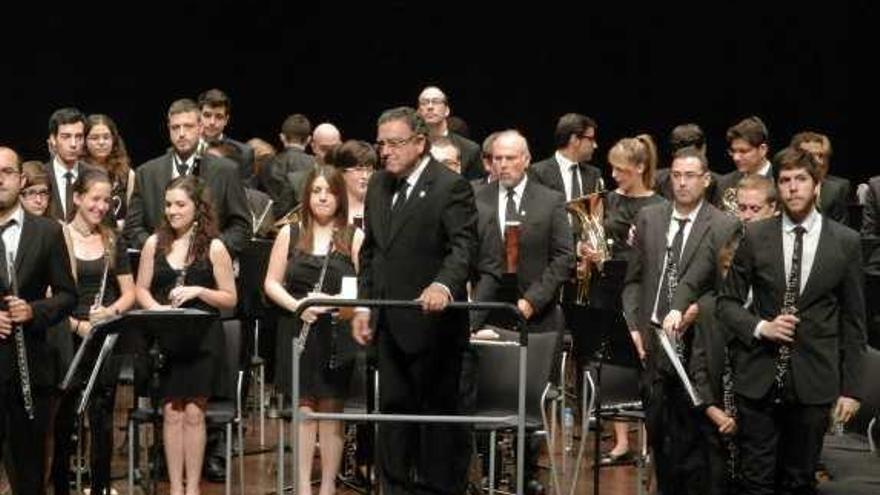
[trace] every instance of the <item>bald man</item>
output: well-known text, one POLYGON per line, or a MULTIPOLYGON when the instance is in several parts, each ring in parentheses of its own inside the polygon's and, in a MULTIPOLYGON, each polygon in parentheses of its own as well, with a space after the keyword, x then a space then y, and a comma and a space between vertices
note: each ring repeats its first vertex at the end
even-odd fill
POLYGON ((481 178, 486 175, 481 162, 480 146, 476 143, 451 131, 448 125, 447 119, 451 114, 451 108, 444 92, 436 86, 428 86, 422 90, 418 98, 418 104, 417 111, 427 124, 432 138, 439 137, 446 137, 453 141, 460 151, 462 175, 469 180, 481 178))
POLYGON ((319 165, 325 164, 324 158, 329 151, 334 147, 342 143, 341 134, 337 127, 330 123, 325 122, 318 125, 313 132, 310 146, 315 156, 316 160, 319 165))

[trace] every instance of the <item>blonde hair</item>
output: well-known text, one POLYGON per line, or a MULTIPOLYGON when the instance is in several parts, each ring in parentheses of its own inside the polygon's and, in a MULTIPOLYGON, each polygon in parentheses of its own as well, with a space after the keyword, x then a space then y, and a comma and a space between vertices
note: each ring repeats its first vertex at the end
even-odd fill
POLYGON ((647 134, 640 134, 631 138, 624 138, 619 141, 609 150, 608 157, 608 161, 613 164, 626 164, 634 166, 643 165, 642 180, 644 187, 651 189, 654 183, 654 177, 656 170, 658 159, 657 148, 651 136, 647 134))

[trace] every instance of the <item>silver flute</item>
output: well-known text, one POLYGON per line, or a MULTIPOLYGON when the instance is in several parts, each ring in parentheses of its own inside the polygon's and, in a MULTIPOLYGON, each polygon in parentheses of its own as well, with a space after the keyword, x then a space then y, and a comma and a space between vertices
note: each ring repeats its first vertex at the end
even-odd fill
MULTIPOLYGON (((21 324, 14 324, 12 331, 14 335, 16 354, 16 358, 22 395, 25 409, 27 415, 30 420, 34 420, 34 405, 29 370, 26 345, 23 327, 21 324)), ((9 251, 7 254, 7 268, 8 278, 13 296, 18 297, 19 293, 13 252, 9 251)))
MULTIPOLYGON (((775 402, 780 403, 783 397, 786 378, 790 371, 791 363, 791 344, 780 343, 777 353, 775 364, 775 379, 776 393, 775 402)), ((781 310, 781 314, 790 315, 795 315, 798 311, 796 304, 800 289, 798 275, 793 269, 788 277, 783 298, 783 302, 781 310)))
MULTIPOLYGON (((328 247, 327 253, 322 264, 318 279, 313 288, 313 292, 321 292, 323 289, 324 282, 328 268, 329 262, 334 247, 333 234, 331 237, 328 247)), ((304 322, 301 328, 299 339, 297 341, 297 351, 300 355, 304 349, 312 324, 307 322, 304 322)))
POLYGON ((91 309, 96 310, 102 306, 108 280, 110 264, 110 258, 109 247, 105 252, 103 257, 104 265, 102 277, 98 292, 96 294, 91 309))

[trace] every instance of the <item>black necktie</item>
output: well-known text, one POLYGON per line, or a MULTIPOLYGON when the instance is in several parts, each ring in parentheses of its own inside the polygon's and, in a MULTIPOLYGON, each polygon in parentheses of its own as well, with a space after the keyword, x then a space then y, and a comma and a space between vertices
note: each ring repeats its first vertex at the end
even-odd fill
POLYGON ((515 190, 512 188, 507 188, 507 195, 505 213, 505 218, 506 222, 514 221, 518 221, 519 217, 514 197, 515 195, 515 190))
POLYGON ((2 260, 0 260, 0 264, 2 264, 2 268, 0 268, 0 290, 4 291, 10 288, 9 283, 8 265, 7 263, 8 257, 5 242, 2 236, 5 231, 10 227, 16 224, 16 220, 12 219, 0 227, 0 255, 2 255, 2 260))
POLYGON ((690 219, 684 218, 685 219, 674 218, 678 223, 678 228, 674 236, 672 244, 667 251, 667 258, 663 275, 661 282, 656 315, 661 322, 670 309, 670 303, 669 298, 673 295, 669 291, 669 277, 671 268, 674 266, 677 272, 681 253, 685 226, 690 219))
POLYGON ((179 176, 184 176, 188 175, 189 168, 184 161, 183 161, 178 158, 177 160, 176 167, 179 176))
POLYGON ((580 197, 582 195, 582 191, 581 184, 579 179, 578 170, 578 164, 574 164, 570 166, 571 176, 571 196, 570 200, 580 197))
POLYGON ((409 186, 409 183, 404 179, 399 179, 396 187, 397 191, 397 195, 392 206, 392 214, 399 212, 403 205, 406 201, 407 197, 406 193, 409 186))
POLYGON ((64 174, 65 184, 65 218, 68 222, 73 216, 73 192, 72 188, 73 180, 73 171, 68 171, 64 174))
POLYGON ((790 280, 792 281, 792 285, 795 289, 794 296, 795 305, 800 293, 801 281, 801 267, 803 252, 803 237, 806 231, 804 227, 799 225, 794 228, 795 238, 792 255, 791 262, 790 280))

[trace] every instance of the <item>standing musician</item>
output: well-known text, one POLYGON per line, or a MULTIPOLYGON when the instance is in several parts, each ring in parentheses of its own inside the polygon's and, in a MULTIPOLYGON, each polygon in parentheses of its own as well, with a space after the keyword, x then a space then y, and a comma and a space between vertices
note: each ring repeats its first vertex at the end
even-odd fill
MULTIPOLYGON (((280 232, 273 246, 265 283, 266 296, 287 311, 279 320, 279 347, 277 384, 285 394, 290 391, 291 349, 289 343, 295 333, 305 333, 308 326, 300 367, 302 396, 297 406, 304 412, 341 412, 354 368, 354 347, 349 326, 335 323, 325 307, 310 307, 304 310, 298 322, 291 317, 301 302, 308 298, 328 298, 341 292, 343 277, 354 277, 358 266, 358 256, 363 239, 362 231, 348 224, 347 199, 345 181, 340 170, 328 165, 321 165, 308 174, 305 182, 301 222, 285 226, 280 232)), ((298 494, 311 494, 311 474, 316 442, 320 436, 321 465, 321 495, 335 494, 335 484, 343 452, 343 425, 341 421, 310 421, 299 424, 300 457, 298 494)))
MULTIPOLYGON (((69 330, 79 345, 92 330, 93 325, 107 318, 128 311, 135 302, 134 281, 124 243, 119 243, 113 229, 101 224, 111 207, 112 181, 108 174, 98 169, 90 168, 82 171, 73 186, 74 219, 64 228, 77 288, 78 304, 69 320, 69 330)), ((91 434, 91 493, 102 494, 110 490, 110 467, 113 443, 113 419, 116 385, 120 362, 112 357, 105 364, 96 389, 91 398, 88 411, 91 434)), ((69 459, 74 447, 71 441, 75 423, 75 409, 82 388, 78 386, 62 397, 56 416, 54 454, 52 471, 55 494, 62 495, 70 492, 69 459)))
POLYGON ((783 215, 748 224, 719 298, 717 312, 730 334, 735 357, 734 378, 742 473, 741 494, 812 493, 815 486, 815 470, 830 411, 835 422, 845 423, 856 413, 862 393, 862 369, 866 350, 865 311, 860 243, 858 234, 816 211, 815 204, 819 176, 814 158, 804 150, 788 148, 775 157, 783 215), (743 307, 750 288, 754 296, 751 311, 743 307))
MULTIPOLYGON (((627 270, 623 299, 624 310, 632 331, 638 331, 644 346, 646 370, 642 380, 648 438, 655 459, 659 490, 663 493, 704 493, 707 482, 698 427, 701 417, 692 409, 693 405, 662 347, 656 332, 670 308, 678 283, 696 265, 697 253, 718 250, 734 231, 736 221, 709 204, 704 195, 711 179, 705 156, 696 148, 683 148, 674 154, 669 174, 673 184, 673 204, 656 205, 642 209, 637 216, 632 254, 627 270)), ((692 304, 687 309, 677 334, 668 336, 670 341, 677 344, 678 357, 686 366, 695 330, 690 329, 701 311, 699 304, 692 304)))
MULTIPOLYGON (((147 239, 141 256, 136 284, 136 293, 138 304, 146 310, 174 307, 194 308, 216 314, 234 307, 237 301, 231 258, 223 242, 218 239, 217 221, 204 180, 188 175, 173 179, 165 188, 164 215, 156 232, 147 239)), ((189 349, 184 352, 167 356, 160 377, 160 395, 163 399, 163 438, 172 495, 198 494, 206 439, 205 410, 209 397, 233 397, 226 365, 225 338, 218 318, 204 332, 197 349, 189 349)))
POLYGON ((0 271, 0 290, 4 295, 0 309, 0 446, 8 443, 10 458, 6 463, 15 494, 40 494, 44 491, 44 435, 48 421, 48 401, 54 380, 49 367, 41 365, 50 361, 50 352, 45 339, 47 328, 65 319, 76 305, 76 288, 71 275, 69 259, 61 227, 56 221, 27 214, 19 204, 19 193, 23 183, 19 156, 10 148, 0 147, 0 252, 4 253, 0 271), (13 259, 13 274, 7 270, 9 253, 13 259), (52 296, 45 296, 50 286, 52 296), (26 246, 20 242, 27 238, 26 246))

